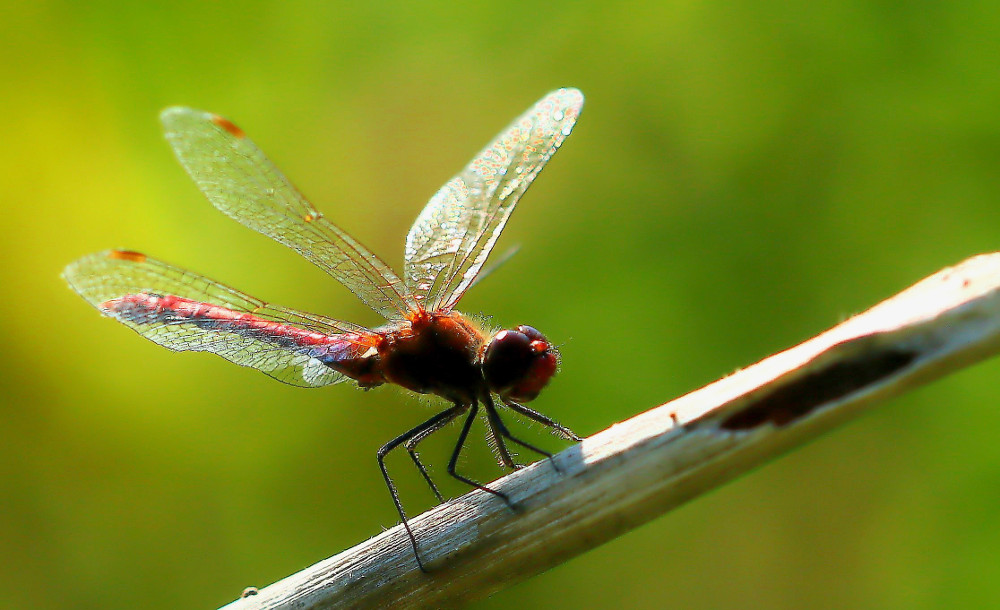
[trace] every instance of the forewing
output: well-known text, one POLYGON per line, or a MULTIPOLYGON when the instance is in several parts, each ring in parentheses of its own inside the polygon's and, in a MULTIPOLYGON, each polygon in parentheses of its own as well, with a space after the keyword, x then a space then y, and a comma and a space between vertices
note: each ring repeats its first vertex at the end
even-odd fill
POLYGON ((152 341, 175 351, 203 351, 215 353, 237 364, 257 369, 281 381, 300 386, 320 386, 343 381, 345 377, 324 364, 322 359, 335 360, 351 355, 358 356, 370 350, 377 337, 362 327, 269 304, 197 274, 177 268, 135 252, 110 250, 89 255, 69 265, 62 274, 72 288, 102 313, 116 319, 152 341))
POLYGON ((428 310, 450 310, 476 278, 520 197, 572 130, 583 105, 582 92, 566 87, 550 93, 517 119, 430 200, 410 230, 406 241, 404 274, 408 291, 428 310))
POLYGON ((223 117, 189 108, 175 107, 164 111, 161 116, 166 136, 180 162, 214 206, 237 221, 295 250, 343 284, 368 305, 389 319, 401 319, 412 307, 412 302, 404 295, 402 282, 382 260, 335 225, 324 218, 239 128, 223 117))

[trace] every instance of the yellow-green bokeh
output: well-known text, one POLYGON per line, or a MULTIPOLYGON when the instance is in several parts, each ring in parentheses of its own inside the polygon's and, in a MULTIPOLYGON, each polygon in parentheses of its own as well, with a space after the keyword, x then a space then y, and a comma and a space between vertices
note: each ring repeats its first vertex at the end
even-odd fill
MULTIPOLYGON (((428 415, 429 405, 391 390, 295 389, 205 354, 171 354, 98 315, 61 283, 60 269, 79 255, 110 247, 136 248, 276 302, 366 324, 379 321, 344 289, 291 252, 212 210, 174 160, 155 121, 160 108, 181 103, 222 113, 237 121, 327 215, 398 267, 405 232, 425 201, 505 124, 548 90, 567 85, 582 88, 588 101, 575 133, 523 200, 499 247, 521 244, 521 253, 466 297, 463 310, 490 314, 496 324, 531 323, 562 345, 563 370, 535 406, 587 435, 804 339, 952 262, 1000 247, 1000 14, 994 3, 794 2, 681 3, 7 2, 0 4, 0 137, 2 409, 0 413, 0 587, 10 608, 215 608, 251 584, 262 586, 378 533, 397 519, 374 462, 377 446, 428 415)), ((479 608, 941 608, 993 606, 1000 595, 1000 364, 990 361, 878 409, 872 415, 580 558, 479 604, 479 608)), ((393 462, 410 512, 430 507, 431 496, 404 460, 393 462)), ((485 480, 495 475, 488 453, 478 442, 464 466, 485 480)), ((423 453, 443 476, 447 439, 434 439, 423 453)), ((563 446, 535 430, 539 442, 563 446)))

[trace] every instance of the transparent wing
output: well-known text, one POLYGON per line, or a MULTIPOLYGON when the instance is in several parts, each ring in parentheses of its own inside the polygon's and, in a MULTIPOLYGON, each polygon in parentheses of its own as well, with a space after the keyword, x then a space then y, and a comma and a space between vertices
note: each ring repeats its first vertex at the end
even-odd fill
POLYGON ((519 199, 571 131, 582 108, 583 96, 577 89, 560 89, 545 96, 523 115, 517 119, 430 200, 411 228, 406 240, 404 274, 408 292, 428 310, 450 310, 475 280, 519 199))
POLYGON ((116 319, 148 339, 175 351, 203 351, 215 353, 237 364, 257 369, 281 381, 300 386, 320 386, 343 381, 346 377, 330 368, 328 364, 369 352, 378 337, 362 327, 269 304, 201 276, 133 252, 109 250, 84 257, 66 267, 63 276, 73 289, 102 313, 116 319))
POLYGON ((388 319, 400 319, 414 304, 405 294, 399 278, 382 260, 346 233, 323 217, 239 128, 223 117, 189 108, 167 108, 161 115, 166 136, 180 162, 214 206, 240 223, 293 249, 337 279, 368 305, 388 319))

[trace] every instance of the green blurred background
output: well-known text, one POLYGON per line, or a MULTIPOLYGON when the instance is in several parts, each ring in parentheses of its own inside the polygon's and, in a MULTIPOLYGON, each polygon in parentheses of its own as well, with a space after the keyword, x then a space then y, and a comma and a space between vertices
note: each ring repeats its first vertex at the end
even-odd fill
MULTIPOLYGON (((809 337, 949 264, 1000 245, 1000 10, 991 2, 484 3, 198 2, 7 2, 0 12, 0 155, 2 159, 2 424, 0 428, 0 589, 9 608, 212 608, 366 539, 398 520, 374 462, 377 446, 428 415, 429 406, 388 388, 364 394, 345 385, 307 392, 205 354, 171 354, 96 314, 58 278, 65 263, 108 246, 139 249, 270 300, 370 325, 378 318, 317 268, 213 210, 182 171, 160 134, 156 113, 171 103, 210 109, 237 121, 323 211, 398 268, 405 231, 426 200, 505 124, 549 90, 568 85, 582 88, 588 101, 575 133, 527 195, 498 248, 521 244, 522 252, 464 299, 463 310, 490 313, 497 324, 532 323, 563 346, 563 371, 534 406, 588 435, 809 337)), ((1000 363, 988 362, 893 402, 844 429, 571 562, 478 604, 477 608, 994 607, 1000 596, 1000 363)), ((411 513, 431 506, 431 496, 403 458, 391 462, 411 513)), ((452 496, 465 490, 443 480, 449 438, 430 440, 424 454, 452 496)), ((497 474, 480 435, 464 466, 484 480, 497 474)), ((565 446, 537 429, 528 434, 553 449, 565 446)))

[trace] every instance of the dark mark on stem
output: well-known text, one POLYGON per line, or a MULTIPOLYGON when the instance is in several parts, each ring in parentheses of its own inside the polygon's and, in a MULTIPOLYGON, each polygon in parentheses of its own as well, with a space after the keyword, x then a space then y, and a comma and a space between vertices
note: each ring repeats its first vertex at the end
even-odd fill
POLYGON ((749 430, 767 423, 784 426, 810 413, 821 406, 860 390, 903 369, 916 359, 918 353, 897 349, 875 353, 865 354, 848 361, 834 363, 822 369, 811 372, 749 403, 746 407, 723 420, 719 427, 724 430, 749 430))

